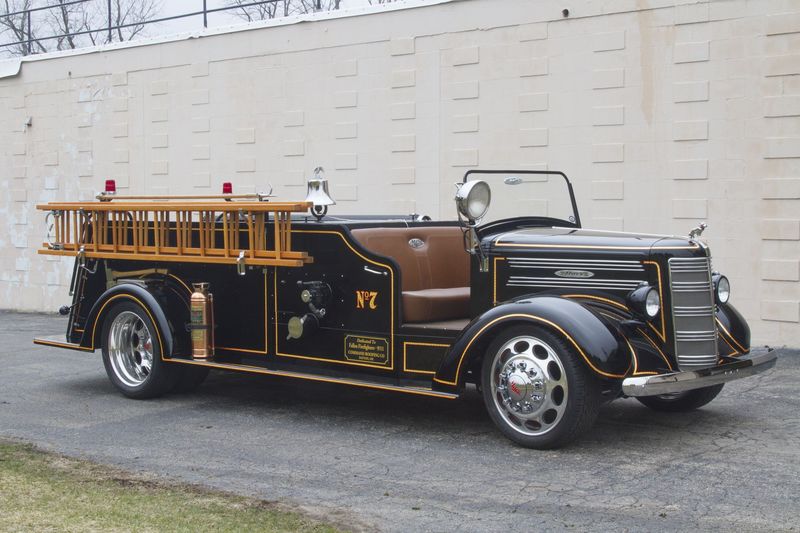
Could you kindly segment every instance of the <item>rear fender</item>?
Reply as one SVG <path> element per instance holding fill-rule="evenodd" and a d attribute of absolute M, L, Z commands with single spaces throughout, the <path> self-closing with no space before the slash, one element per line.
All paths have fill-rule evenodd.
<path fill-rule="evenodd" d="M 156 326 L 164 357 L 171 357 L 175 344 L 175 336 L 165 311 L 167 299 L 160 295 L 158 289 L 145 280 L 141 282 L 122 282 L 104 292 L 92 307 L 87 319 L 87 327 L 80 346 L 94 350 L 102 347 L 101 335 L 103 322 L 113 303 L 121 301 L 131 301 L 143 307 L 145 311 Z"/>
<path fill-rule="evenodd" d="M 618 329 L 596 314 L 586 305 L 580 302 L 552 296 L 541 296 L 528 298 L 498 305 L 472 321 L 458 337 L 440 366 L 434 380 L 434 388 L 438 390 L 458 390 L 463 387 L 465 374 L 469 369 L 476 368 L 492 340 L 501 332 L 514 325 L 529 324 L 543 327 L 567 340 L 574 348 L 588 368 L 599 377 L 607 379 L 623 379 L 633 366 L 632 352 L 625 338 Z"/>

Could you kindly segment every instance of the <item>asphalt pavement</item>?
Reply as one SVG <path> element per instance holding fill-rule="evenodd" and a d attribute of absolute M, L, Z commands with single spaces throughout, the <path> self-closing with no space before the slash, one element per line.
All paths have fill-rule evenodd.
<path fill-rule="evenodd" d="M 774 371 L 726 385 L 720 397 L 703 409 L 687 414 L 654 413 L 632 399 L 615 401 L 602 409 L 598 423 L 589 435 L 569 448 L 544 452 L 517 448 L 496 431 L 474 390 L 455 402 L 233 373 L 215 372 L 196 393 L 145 401 L 128 400 L 115 391 L 105 375 L 100 355 L 32 345 L 32 337 L 64 332 L 63 318 L 36 314 L 0 313 L 0 437 L 20 439 L 51 450 L 128 469 L 285 503 L 360 529 L 388 531 L 512 531 L 569 530 L 655 531 L 686 530 L 790 531 L 800 529 L 800 352 L 784 349 Z"/>

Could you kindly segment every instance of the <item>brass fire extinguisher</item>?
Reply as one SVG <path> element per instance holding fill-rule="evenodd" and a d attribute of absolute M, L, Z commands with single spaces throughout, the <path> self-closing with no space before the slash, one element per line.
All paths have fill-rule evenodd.
<path fill-rule="evenodd" d="M 190 325 L 192 345 L 192 358 L 196 360 L 207 360 L 213 358 L 214 354 L 214 340 L 213 331 L 214 327 L 213 306 L 213 295 L 208 292 L 209 283 L 195 283 L 193 286 L 194 291 L 190 299 Z"/>

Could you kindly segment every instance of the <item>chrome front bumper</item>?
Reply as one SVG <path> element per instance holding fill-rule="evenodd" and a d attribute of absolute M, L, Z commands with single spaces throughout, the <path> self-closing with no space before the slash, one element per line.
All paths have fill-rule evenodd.
<path fill-rule="evenodd" d="M 772 348 L 758 353 L 754 350 L 749 356 L 738 358 L 734 361 L 699 370 L 649 376 L 627 378 L 623 380 L 622 391 L 624 395 L 633 397 L 650 396 L 681 392 L 715 385 L 761 373 L 773 367 L 777 359 L 777 354 Z"/>

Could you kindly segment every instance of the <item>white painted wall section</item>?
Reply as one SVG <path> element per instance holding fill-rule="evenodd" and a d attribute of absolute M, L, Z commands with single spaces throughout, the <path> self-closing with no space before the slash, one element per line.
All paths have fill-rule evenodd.
<path fill-rule="evenodd" d="M 305 179 L 318 164 L 327 168 L 337 203 L 333 213 L 416 212 L 451 219 L 453 184 L 469 167 L 560 169 L 574 180 L 586 227 L 683 234 L 704 219 L 716 267 L 732 279 L 735 303 L 750 321 L 756 343 L 800 345 L 800 4 L 791 0 L 571 2 L 569 18 L 562 17 L 563 3 L 546 0 L 458 0 L 425 6 L 401 5 L 385 13 L 365 11 L 284 21 L 256 28 L 51 57 L 0 66 L 0 205 L 0 306 L 11 309 L 52 310 L 66 302 L 71 262 L 35 254 L 45 234 L 44 217 L 33 206 L 47 200 L 89 198 L 111 177 L 124 192 L 150 193 L 218 192 L 222 181 L 233 181 L 236 192 L 263 190 L 271 182 L 281 198 L 303 198 Z"/>

